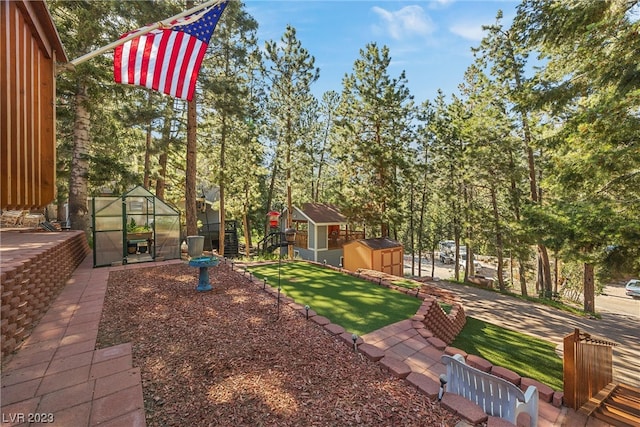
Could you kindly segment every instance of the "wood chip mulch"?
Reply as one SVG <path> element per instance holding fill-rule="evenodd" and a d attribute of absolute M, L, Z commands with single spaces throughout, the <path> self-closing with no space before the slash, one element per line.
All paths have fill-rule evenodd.
<path fill-rule="evenodd" d="M 396 379 L 312 322 L 286 304 L 281 305 L 279 319 L 276 310 L 276 299 L 240 273 L 223 266 L 209 269 L 213 292 L 196 292 L 197 270 L 183 263 L 111 272 L 98 337 L 98 347 L 105 347 L 130 341 L 133 345 L 134 366 L 141 368 L 147 426 L 454 426 L 458 419 L 402 380 Z"/>

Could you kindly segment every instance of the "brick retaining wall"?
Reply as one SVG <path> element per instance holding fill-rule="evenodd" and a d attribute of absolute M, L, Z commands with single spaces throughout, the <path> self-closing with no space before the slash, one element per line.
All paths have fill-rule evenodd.
<path fill-rule="evenodd" d="M 20 249 L 20 259 L 2 264 L 0 283 L 1 306 L 0 311 L 2 344 L 1 351 L 3 359 L 17 348 L 20 343 L 30 334 L 32 330 L 45 313 L 75 269 L 90 252 L 84 232 L 78 231 L 63 232 L 66 238 L 52 246 L 41 246 L 31 249 L 27 247 Z"/>
<path fill-rule="evenodd" d="M 434 336 L 440 339 L 447 344 L 451 344 L 463 328 L 466 322 L 466 317 L 462 305 L 458 303 L 453 303 L 450 313 L 446 314 L 439 304 L 436 298 L 432 296 L 427 296 L 416 314 L 419 316 L 424 316 L 422 322 L 428 330 L 432 332 Z"/>

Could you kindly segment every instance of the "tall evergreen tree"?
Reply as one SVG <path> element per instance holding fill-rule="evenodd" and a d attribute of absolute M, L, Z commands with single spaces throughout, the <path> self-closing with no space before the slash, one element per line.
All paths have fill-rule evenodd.
<path fill-rule="evenodd" d="M 303 112 L 308 108 L 313 98 L 310 92 L 311 84 L 319 78 L 319 69 L 314 66 L 315 60 L 296 37 L 296 29 L 288 25 L 280 42 L 268 41 L 265 45 L 267 64 L 266 75 L 270 83 L 268 99 L 269 111 L 273 128 L 273 137 L 276 142 L 276 146 L 272 176 L 272 182 L 276 181 L 279 170 L 284 170 L 284 178 L 286 186 L 286 203 L 288 214 L 286 221 L 286 226 L 291 228 L 292 222 L 291 216 L 293 207 L 292 192 L 292 170 L 296 157 L 301 153 L 309 152 L 301 146 L 307 130 L 303 127 L 302 116 Z M 289 259 L 293 258 L 292 246 L 289 246 Z"/>
<path fill-rule="evenodd" d="M 224 254 L 228 188 L 236 180 L 242 180 L 251 175 L 245 170 L 254 167 L 253 163 L 244 164 L 238 168 L 233 157 L 229 158 L 229 152 L 237 152 L 235 145 L 253 142 L 251 135 L 240 134 L 236 131 L 250 132 L 248 121 L 257 119 L 252 103 L 257 99 L 252 97 L 251 90 L 258 64 L 252 63 L 252 56 L 257 55 L 256 21 L 246 13 L 241 2 L 231 2 L 225 10 L 224 17 L 219 23 L 209 46 L 209 54 L 203 65 L 202 82 L 203 92 L 203 113 L 208 143 L 204 144 L 207 148 L 205 156 L 216 161 L 217 166 L 205 171 L 212 176 L 204 175 L 202 181 L 207 181 L 211 184 L 216 183 L 219 189 L 219 213 L 220 217 L 218 247 L 219 254 Z M 213 152 L 214 147 L 218 148 Z"/>
<path fill-rule="evenodd" d="M 483 27 L 488 32 L 478 48 L 474 50 L 477 56 L 477 65 L 489 69 L 489 73 L 495 78 L 496 82 L 504 87 L 504 93 L 509 103 L 509 108 L 515 119 L 519 121 L 519 133 L 521 137 L 524 153 L 528 165 L 529 191 L 530 201 L 535 204 L 542 204 L 542 194 L 538 181 L 540 169 L 536 164 L 536 140 L 534 140 L 534 122 L 532 118 L 535 106 L 530 102 L 532 80 L 525 77 L 525 70 L 529 53 L 527 46 L 522 43 L 514 29 L 505 29 L 502 23 L 502 11 L 498 11 L 495 24 Z M 537 241 L 538 263 L 538 282 L 540 287 L 546 294 L 550 293 L 552 288 L 551 271 L 548 253 L 546 247 L 541 241 Z"/>
<path fill-rule="evenodd" d="M 92 145 L 94 138 L 107 135 L 114 138 L 114 126 L 106 132 L 99 132 L 110 120 L 100 121 L 106 111 L 96 108 L 100 104 L 98 100 L 111 98 L 102 82 L 109 80 L 111 69 L 108 58 L 101 56 L 77 66 L 73 69 L 67 69 L 59 75 L 58 82 L 59 103 L 67 107 L 69 114 L 61 114 L 59 118 L 61 139 L 63 144 L 66 137 L 70 138 L 68 145 L 70 149 L 68 193 L 69 197 L 69 217 L 72 229 L 88 232 L 89 222 L 87 199 L 90 194 L 88 177 L 91 169 L 91 160 L 95 151 Z M 58 1 L 52 1 L 48 4 L 66 50 L 69 57 L 74 59 L 101 47 L 117 37 L 117 33 L 112 26 L 105 25 L 114 17 L 113 4 L 104 2 Z"/>
<path fill-rule="evenodd" d="M 514 163 L 513 159 L 518 156 L 518 137 L 513 133 L 514 125 L 507 113 L 506 97 L 502 93 L 503 88 L 492 81 L 477 67 L 473 65 L 466 70 L 464 83 L 461 87 L 469 113 L 464 131 L 465 139 L 470 142 L 469 148 L 474 162 L 474 167 L 469 169 L 467 183 L 473 184 L 481 205 L 478 217 L 473 220 L 478 233 L 476 240 L 485 240 L 487 249 L 496 254 L 497 260 L 497 278 L 499 287 L 502 291 L 506 290 L 503 268 L 505 261 L 505 253 L 508 248 L 511 253 L 515 245 L 516 253 L 523 252 L 525 256 L 517 256 L 523 264 L 529 251 L 520 247 L 518 235 L 513 231 L 520 228 L 520 219 L 514 210 L 513 197 L 517 197 L 516 204 L 520 204 L 519 196 L 512 194 L 516 182 L 520 182 L 526 171 L 520 164 Z M 521 278 L 521 294 L 527 295 L 526 281 L 522 273 Z M 485 223 L 484 227 L 477 226 Z"/>
<path fill-rule="evenodd" d="M 535 213 L 564 242 L 563 255 L 584 262 L 584 310 L 590 312 L 595 311 L 594 266 L 600 265 L 603 271 L 640 271 L 640 251 L 637 244 L 640 233 L 640 224 L 638 220 L 640 177 L 637 166 L 640 162 L 639 138 L 640 122 L 638 116 L 640 83 L 637 53 L 640 48 L 638 34 L 640 23 L 631 13 L 638 5 L 637 1 L 622 2 L 612 1 L 593 2 L 578 0 L 570 4 L 543 0 L 522 2 L 514 24 L 523 42 L 540 52 L 547 65 L 538 75 L 541 83 L 535 100 L 560 119 L 550 133 L 547 141 L 552 154 L 551 169 L 546 182 L 550 189 L 550 207 Z"/>
<path fill-rule="evenodd" d="M 413 137 L 411 121 L 414 113 L 413 98 L 410 94 L 404 71 L 396 79 L 389 76 L 388 70 L 391 60 L 388 47 L 380 48 L 373 42 L 360 51 L 360 57 L 354 62 L 353 73 L 345 76 L 343 80 L 343 90 L 335 124 L 336 142 L 333 146 L 333 155 L 338 159 L 338 168 L 342 181 L 340 203 L 348 216 L 378 230 L 382 236 L 389 236 L 390 227 L 400 223 L 400 186 L 399 173 L 406 169 L 407 149 Z"/>
<path fill-rule="evenodd" d="M 327 197 L 321 197 L 322 192 L 326 179 L 326 174 L 325 169 L 330 161 L 332 129 L 334 125 L 335 115 L 340 99 L 340 95 L 336 92 L 331 90 L 324 93 L 321 101 L 319 115 L 319 122 L 320 128 L 317 140 L 312 143 L 312 153 L 314 168 L 312 187 L 312 202 L 318 202 L 322 199 L 327 199 Z"/>
<path fill-rule="evenodd" d="M 459 249 L 463 235 L 463 208 L 465 171 L 468 164 L 465 160 L 465 153 L 467 144 L 462 138 L 462 131 L 460 127 L 464 119 L 464 109 L 459 98 L 454 98 L 451 104 L 447 104 L 443 93 L 440 90 L 434 104 L 434 110 L 432 118 L 428 124 L 428 130 L 432 134 L 433 140 L 431 148 L 438 195 L 446 212 L 447 220 L 446 230 L 455 242 L 456 249 L 455 256 L 455 278 L 459 281 L 459 262 L 460 256 Z"/>

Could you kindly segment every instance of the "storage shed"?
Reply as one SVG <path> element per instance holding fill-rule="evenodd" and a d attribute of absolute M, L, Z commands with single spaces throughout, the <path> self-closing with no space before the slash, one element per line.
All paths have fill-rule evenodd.
<path fill-rule="evenodd" d="M 143 187 L 139 186 L 119 197 L 93 197 L 91 201 L 94 267 L 129 263 L 171 259 L 177 259 L 181 258 L 180 245 L 180 216 L 178 210 L 174 208 L 155 196 Z"/>
<path fill-rule="evenodd" d="M 387 238 L 371 238 L 352 241 L 344 244 L 344 268 L 350 271 L 355 271 L 361 268 L 373 270 L 402 277 L 404 271 L 403 252 L 403 248 L 402 244 L 394 240 Z"/>

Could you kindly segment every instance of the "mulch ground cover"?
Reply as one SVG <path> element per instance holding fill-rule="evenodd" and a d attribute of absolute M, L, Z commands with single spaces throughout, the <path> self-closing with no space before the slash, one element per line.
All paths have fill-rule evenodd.
<path fill-rule="evenodd" d="M 179 264 L 111 272 L 97 343 L 102 347 L 132 341 L 134 366 L 141 368 L 147 426 L 454 426 L 458 419 L 403 381 L 395 378 L 365 358 L 287 305 L 281 305 L 278 318 L 275 299 L 240 274 L 222 266 L 210 269 L 211 292 L 197 293 L 197 269 Z"/>

